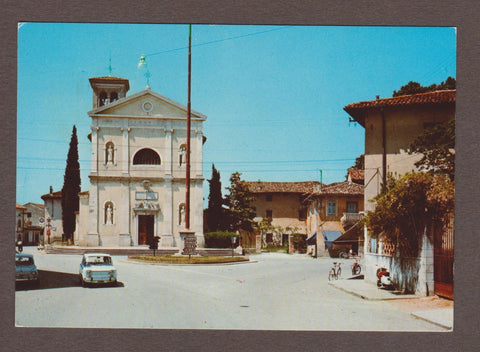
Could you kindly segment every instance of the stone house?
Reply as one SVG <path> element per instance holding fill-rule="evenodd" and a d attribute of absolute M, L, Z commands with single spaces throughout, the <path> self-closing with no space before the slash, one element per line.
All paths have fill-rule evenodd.
<path fill-rule="evenodd" d="M 61 202 L 62 196 L 62 191 L 58 191 L 54 192 L 52 186 L 50 186 L 50 192 L 41 196 L 42 200 L 44 201 L 45 215 L 44 244 L 52 244 L 55 242 L 61 242 L 63 233 L 62 210 Z"/>
<path fill-rule="evenodd" d="M 18 241 L 16 240 L 21 240 L 23 243 L 24 231 L 24 213 L 26 209 L 27 208 L 17 203 L 16 202 L 16 207 L 15 228 L 15 235 L 14 242 Z"/>
<path fill-rule="evenodd" d="M 30 202 L 23 205 L 26 209 L 25 208 L 24 215 L 24 245 L 37 245 L 42 243 L 43 238 L 43 234 L 45 219 L 45 208 L 44 204 L 39 204 Z"/>
<path fill-rule="evenodd" d="M 456 90 L 445 90 L 426 93 L 402 96 L 354 103 L 343 107 L 346 112 L 365 129 L 365 195 L 364 206 L 366 211 L 374 211 L 375 203 L 371 201 L 381 190 L 382 184 L 386 183 L 387 174 L 400 175 L 417 170 L 414 164 L 421 156 L 408 154 L 407 149 L 410 143 L 427 128 L 434 125 L 449 121 L 455 118 L 455 110 Z M 399 280 L 412 280 L 417 283 L 415 290 L 417 294 L 426 295 L 434 293 L 434 276 L 435 266 L 433 242 L 425 235 L 423 239 L 423 247 L 411 271 L 403 271 L 393 265 L 395 253 L 395 248 L 390 244 L 385 244 L 365 228 L 365 271 L 365 280 L 375 282 L 377 268 L 384 267 L 390 270 L 394 279 Z M 451 256 L 451 271 L 453 276 L 453 246 Z"/>
<path fill-rule="evenodd" d="M 244 181 L 255 199 L 252 205 L 255 208 L 256 214 L 254 221 L 259 222 L 263 219 L 270 219 L 272 227 L 277 230 L 261 234 L 262 247 L 275 246 L 289 246 L 289 252 L 295 251 L 294 244 L 291 240 L 291 235 L 301 236 L 302 241 L 306 239 L 307 235 L 306 225 L 307 215 L 307 206 L 305 202 L 306 193 L 307 195 L 320 187 L 320 182 L 316 181 L 294 182 L 280 182 Z"/>
<path fill-rule="evenodd" d="M 81 246 L 102 246 L 106 247 L 147 246 L 152 242 L 154 236 L 161 236 L 159 247 L 183 248 L 183 238 L 181 232 L 185 231 L 187 108 L 152 90 L 148 87 L 144 90 L 128 96 L 129 84 L 127 79 L 115 77 L 97 77 L 89 79 L 93 92 L 93 109 L 87 113 L 91 119 L 91 155 L 89 181 L 89 190 L 79 193 L 80 201 L 74 243 Z M 203 126 L 206 116 L 192 110 L 191 115 L 190 231 L 195 231 L 198 246 L 204 246 L 203 227 L 203 179 L 202 161 L 204 137 Z"/>
<path fill-rule="evenodd" d="M 323 186 L 321 189 L 311 193 L 308 197 L 307 228 L 309 236 L 307 240 L 308 249 L 308 253 L 314 257 L 333 256 L 338 256 L 340 251 L 348 252 L 351 250 L 356 253 L 363 252 L 363 236 L 359 236 L 360 232 L 363 235 L 358 229 L 358 222 L 362 219 L 364 206 L 363 195 L 363 185 L 346 180 L 348 181 L 334 183 Z"/>

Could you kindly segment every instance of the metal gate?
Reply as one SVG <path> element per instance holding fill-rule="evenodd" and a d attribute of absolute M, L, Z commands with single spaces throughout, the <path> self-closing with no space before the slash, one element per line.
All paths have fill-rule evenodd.
<path fill-rule="evenodd" d="M 453 299 L 454 295 L 454 279 L 453 275 L 454 257 L 454 223 L 453 217 L 446 228 L 439 226 L 435 228 L 434 233 L 434 290 L 436 295 L 448 298 Z"/>

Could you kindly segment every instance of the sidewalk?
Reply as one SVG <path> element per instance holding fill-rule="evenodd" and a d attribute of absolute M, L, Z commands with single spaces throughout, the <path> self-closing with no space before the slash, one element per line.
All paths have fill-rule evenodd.
<path fill-rule="evenodd" d="M 329 285 L 345 292 L 366 300 L 379 301 L 387 301 L 394 302 L 400 309 L 409 311 L 412 316 L 429 322 L 449 330 L 453 329 L 453 302 L 434 297 L 423 297 L 411 294 L 402 294 L 398 292 L 381 289 L 377 288 L 375 283 L 366 282 L 362 279 L 339 279 L 341 280 L 330 281 Z"/>

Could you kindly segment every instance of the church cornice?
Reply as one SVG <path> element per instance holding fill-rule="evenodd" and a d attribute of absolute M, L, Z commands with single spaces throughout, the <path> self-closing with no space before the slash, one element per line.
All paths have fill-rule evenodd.
<path fill-rule="evenodd" d="M 128 182 L 137 182 L 142 183 L 145 179 L 145 177 L 121 176 L 112 176 L 96 175 L 90 174 L 88 177 L 92 180 L 100 181 L 104 180 L 105 181 Z M 150 181 L 158 182 L 169 181 L 175 183 L 185 183 L 186 178 L 184 177 L 153 177 L 147 176 Z M 192 181 L 203 181 L 206 179 L 203 177 L 197 177 L 191 176 Z"/>

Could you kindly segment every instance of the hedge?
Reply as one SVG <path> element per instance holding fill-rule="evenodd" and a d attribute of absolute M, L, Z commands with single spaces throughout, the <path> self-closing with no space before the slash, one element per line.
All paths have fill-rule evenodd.
<path fill-rule="evenodd" d="M 211 232 L 209 233 L 205 233 L 204 235 L 205 243 L 205 247 L 208 248 L 231 248 L 232 244 L 231 240 L 232 236 L 239 236 L 235 233 L 231 232 Z"/>

